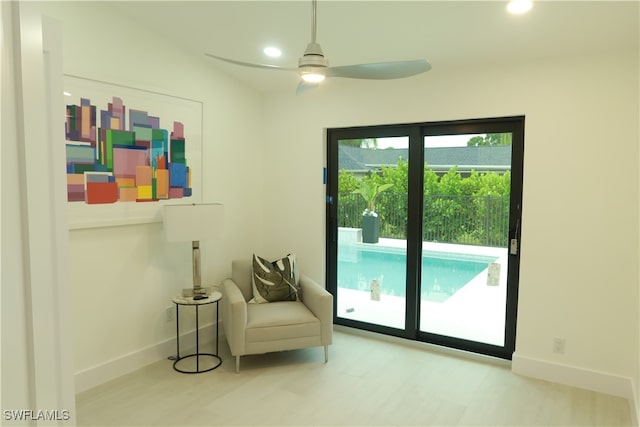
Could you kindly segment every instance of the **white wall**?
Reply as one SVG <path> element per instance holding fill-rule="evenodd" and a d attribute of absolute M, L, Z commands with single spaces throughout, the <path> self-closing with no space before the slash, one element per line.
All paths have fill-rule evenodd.
<path fill-rule="evenodd" d="M 265 249 L 273 254 L 294 251 L 300 255 L 300 265 L 318 280 L 324 278 L 324 187 L 321 180 L 324 157 L 322 128 L 519 115 L 526 115 L 525 138 L 521 268 L 516 357 L 562 365 L 623 378 L 625 395 L 630 395 L 630 377 L 638 381 L 639 318 L 638 227 L 639 182 L 638 171 L 639 113 L 638 52 L 625 52 L 617 55 L 560 59 L 556 61 L 515 65 L 501 64 L 494 69 L 466 70 L 441 70 L 436 63 L 428 74 L 396 82 L 329 81 L 320 89 L 296 98 L 292 93 L 267 99 L 266 117 L 268 145 L 265 162 L 284 166 L 270 175 L 269 186 L 281 188 L 265 212 L 265 222 L 271 226 L 265 237 Z M 552 338 L 566 338 L 566 355 L 552 354 Z M 291 194 L 295 194 L 295 205 L 290 205 Z M 605 389 L 616 388 L 600 384 Z"/>
<path fill-rule="evenodd" d="M 42 12 L 59 20 L 63 24 L 64 73 L 202 101 L 203 105 L 203 126 L 204 202 L 219 202 L 225 205 L 225 229 L 223 241 L 202 242 L 203 284 L 215 284 L 230 275 L 231 260 L 260 250 L 262 205 L 256 194 L 260 194 L 262 105 L 260 97 L 228 77 L 212 69 L 205 58 L 188 54 L 157 35 L 141 30 L 138 25 L 114 14 L 109 4 L 92 2 L 42 2 Z M 189 244 L 177 245 L 165 242 L 161 223 L 146 224 L 70 231 L 70 254 L 73 297 L 76 384 L 79 391 L 174 352 L 175 323 L 166 321 L 165 308 L 172 306 L 169 298 L 185 287 L 191 287 L 191 253 Z M 181 326 L 187 331 L 193 314 L 182 319 Z M 201 313 L 204 319 L 211 319 L 214 313 L 211 308 Z M 120 22 L 116 30 L 112 22 Z"/>

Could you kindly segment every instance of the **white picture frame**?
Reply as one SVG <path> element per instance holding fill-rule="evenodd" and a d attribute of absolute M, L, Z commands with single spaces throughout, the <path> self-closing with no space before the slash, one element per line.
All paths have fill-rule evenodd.
<path fill-rule="evenodd" d="M 200 101 L 153 91 L 71 75 L 64 75 L 65 105 L 80 105 L 82 99 L 88 99 L 91 105 L 96 107 L 96 128 L 104 127 L 101 121 L 101 110 L 107 110 L 107 106 L 116 97 L 121 99 L 128 112 L 132 110 L 142 111 L 159 120 L 159 127 L 171 133 L 175 121 L 183 124 L 185 147 L 185 152 L 190 172 L 191 193 L 188 197 L 163 199 L 155 201 L 132 201 L 101 204 L 89 204 L 84 201 L 68 201 L 67 205 L 68 211 L 69 229 L 78 229 L 158 222 L 162 221 L 162 206 L 166 204 L 202 204 L 203 170 L 202 151 L 203 129 L 202 125 L 203 103 Z M 65 147 L 75 142 L 67 139 L 67 123 L 61 137 L 65 139 Z M 129 122 L 124 128 L 129 130 Z"/>

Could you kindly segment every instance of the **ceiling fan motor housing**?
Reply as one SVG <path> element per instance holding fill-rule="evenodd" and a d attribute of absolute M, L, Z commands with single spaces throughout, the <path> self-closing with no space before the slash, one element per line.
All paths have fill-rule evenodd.
<path fill-rule="evenodd" d="M 303 55 L 298 62 L 300 67 L 328 67 L 329 64 L 327 59 L 325 58 L 321 48 L 319 44 L 314 42 L 310 42 L 307 46 Z"/>

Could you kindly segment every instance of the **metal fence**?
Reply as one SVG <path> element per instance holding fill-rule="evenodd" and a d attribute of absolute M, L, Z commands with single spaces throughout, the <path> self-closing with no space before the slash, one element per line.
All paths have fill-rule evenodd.
<path fill-rule="evenodd" d="M 423 216 L 423 241 L 477 245 L 499 247 L 507 247 L 509 218 L 509 197 L 481 196 L 445 196 L 429 195 L 424 197 Z M 380 237 L 406 239 L 407 208 L 407 196 L 390 193 L 382 193 L 376 203 L 376 211 L 381 218 Z M 339 195 L 338 206 L 338 227 L 361 228 L 361 216 L 366 204 L 360 195 L 348 193 Z"/>

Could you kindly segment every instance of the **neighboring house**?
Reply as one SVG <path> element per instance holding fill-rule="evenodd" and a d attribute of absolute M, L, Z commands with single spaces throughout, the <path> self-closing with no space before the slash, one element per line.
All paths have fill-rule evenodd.
<path fill-rule="evenodd" d="M 503 173 L 511 168 L 511 144 L 501 146 L 477 146 L 425 148 L 424 157 L 428 167 L 440 175 L 444 174 L 456 165 L 460 173 L 468 176 L 473 169 L 479 172 L 491 172 Z M 373 149 L 348 146 L 339 146 L 339 169 L 347 171 L 356 175 L 363 175 L 373 171 L 379 171 L 383 167 L 395 167 L 399 159 L 408 160 L 408 149 Z"/>

